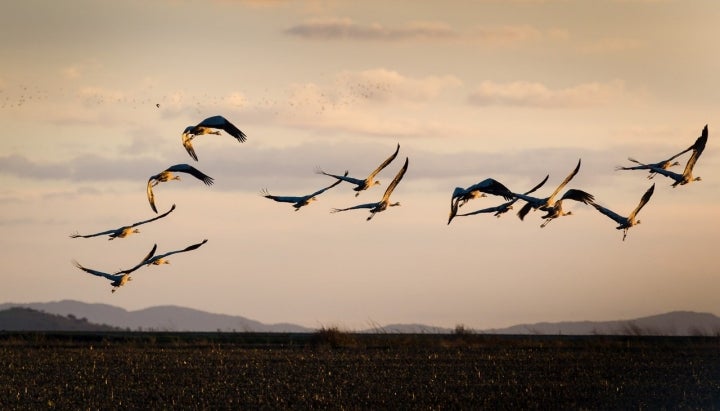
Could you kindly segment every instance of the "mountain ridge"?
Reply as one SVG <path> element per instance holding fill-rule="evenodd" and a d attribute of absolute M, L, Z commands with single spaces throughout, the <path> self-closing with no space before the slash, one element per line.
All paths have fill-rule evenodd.
<path fill-rule="evenodd" d="M 87 303 L 71 300 L 63 300 L 54 302 L 40 303 L 0 303 L 0 312 L 16 307 L 30 308 L 44 313 L 82 319 L 90 323 L 134 331 L 165 331 L 182 332 L 186 331 L 261 332 L 306 333 L 318 330 L 290 323 L 267 324 L 241 316 L 215 313 L 174 305 L 162 305 L 131 311 L 104 303 Z M 639 335 L 716 336 L 720 335 L 720 317 L 713 314 L 690 311 L 672 311 L 664 313 L 626 320 L 541 322 L 529 324 L 519 324 L 508 327 L 477 330 L 461 327 L 461 331 L 490 334 L 565 335 Z M 433 334 L 458 332 L 458 328 L 448 328 L 416 323 L 402 324 L 379 325 L 368 329 L 348 332 L 367 333 L 402 333 Z M 1 322 L 0 330 L 4 329 Z"/>

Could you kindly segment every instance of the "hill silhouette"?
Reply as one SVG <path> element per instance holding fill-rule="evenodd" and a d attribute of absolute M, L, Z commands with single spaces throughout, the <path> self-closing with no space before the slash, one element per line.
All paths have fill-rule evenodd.
<path fill-rule="evenodd" d="M 66 317 L 61 315 L 45 313 L 34 309 L 23 307 L 11 307 L 0 311 L 0 330 L 5 331 L 116 331 L 120 329 L 107 325 L 90 323 L 86 318 L 78 318 L 71 314 Z"/>

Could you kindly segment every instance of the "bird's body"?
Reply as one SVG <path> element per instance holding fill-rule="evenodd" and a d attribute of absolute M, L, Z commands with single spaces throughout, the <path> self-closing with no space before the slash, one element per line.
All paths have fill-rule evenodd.
<path fill-rule="evenodd" d="M 399 143 L 394 153 L 379 165 L 376 169 L 372 171 L 368 177 L 364 179 L 360 179 L 347 176 L 347 172 L 343 176 L 327 173 L 322 170 L 318 170 L 317 173 L 336 178 L 340 181 L 344 181 L 356 186 L 352 189 L 356 192 L 355 196 L 358 196 L 362 190 L 363 191 L 375 185 L 379 185 L 381 183 L 375 180 L 376 175 L 393 161 L 398 154 L 400 146 Z"/>
<path fill-rule="evenodd" d="M 622 216 L 605 207 L 599 205 L 593 202 L 591 205 L 600 212 L 616 222 L 619 225 L 615 228 L 623 231 L 623 242 L 627 235 L 627 231 L 632 227 L 641 223 L 641 221 L 636 219 L 637 215 L 642 208 L 649 200 L 653 194 L 655 185 L 653 182 L 653 185 L 645 192 L 636 208 L 627 216 Z"/>
<path fill-rule="evenodd" d="M 402 178 L 407 170 L 409 162 L 407 157 L 403 166 L 387 188 L 381 200 L 377 202 L 362 204 L 347 208 L 341 209 L 334 208 L 330 211 L 333 213 L 356 209 L 360 209 L 364 208 L 369 210 L 371 214 L 366 220 L 371 220 L 375 214 L 384 211 L 389 207 L 399 206 L 400 202 L 390 203 L 389 198 L 391 194 Z"/>
<path fill-rule="evenodd" d="M 190 156 L 196 161 L 199 161 L 192 145 L 192 140 L 199 135 L 214 134 L 219 135 L 221 130 L 223 130 L 235 138 L 239 142 L 243 142 L 247 139 L 245 134 L 232 123 L 222 116 L 218 115 L 218 116 L 209 117 L 196 125 L 186 127 L 182 134 L 182 142 L 184 147 Z"/>
<path fill-rule="evenodd" d="M 679 185 L 685 185 L 694 181 L 700 181 L 701 177 L 697 176 L 693 177 L 693 169 L 698 159 L 704 150 L 708 139 L 708 126 L 706 125 L 703 130 L 701 136 L 697 138 L 695 143 L 687 149 L 693 151 L 686 165 L 682 174 L 680 174 L 664 169 L 650 166 L 651 170 L 674 180 L 673 187 L 677 187 Z"/>
<path fill-rule="evenodd" d="M 495 179 L 488 178 L 478 183 L 474 184 L 467 188 L 457 187 L 454 190 L 451 197 L 451 207 L 448 221 L 448 225 L 456 215 L 459 208 L 472 199 L 486 196 L 486 194 L 501 196 L 507 200 L 511 200 L 514 198 L 514 194 L 504 185 Z"/>
<path fill-rule="evenodd" d="M 176 164 L 157 174 L 149 178 L 147 184 L 147 194 L 148 200 L 153 211 L 157 213 L 157 209 L 154 200 L 154 194 L 152 188 L 161 182 L 166 182 L 172 180 L 180 180 L 180 176 L 173 173 L 182 172 L 187 173 L 202 181 L 208 186 L 213 184 L 213 178 L 212 178 L 193 167 L 187 164 Z"/>
<path fill-rule="evenodd" d="M 189 246 L 183 249 L 168 252 L 146 259 L 142 264 L 149 266 L 154 265 L 168 264 L 171 263 L 167 259 L 168 256 L 179 253 L 191 251 L 197 249 L 209 240 L 205 239 L 198 243 Z"/>
<path fill-rule="evenodd" d="M 105 231 L 93 234 L 86 235 L 82 235 L 75 233 L 70 235 L 71 238 L 87 238 L 105 235 L 109 236 L 108 240 L 113 240 L 116 238 L 125 238 L 130 235 L 136 233 L 140 233 L 139 229 L 135 228 L 140 225 L 148 223 L 162 218 L 168 215 L 174 210 L 176 206 L 174 204 L 169 211 L 153 218 L 135 223 L 131 225 L 125 226 L 115 229 Z"/>
<path fill-rule="evenodd" d="M 133 279 L 130 274 L 141 267 L 151 259 L 156 251 L 157 245 L 154 245 L 150 252 L 141 260 L 141 262 L 132 268 L 116 272 L 117 273 L 108 273 L 88 268 L 81 265 L 81 264 L 74 260 L 72 262 L 74 266 L 86 272 L 96 276 L 103 277 L 111 281 L 110 285 L 112 286 L 111 292 L 115 292 L 119 287 L 123 286 Z"/>
<path fill-rule="evenodd" d="M 494 207 L 485 208 L 471 212 L 461 214 L 457 213 L 457 207 L 455 207 L 455 213 L 452 212 L 453 209 L 451 207 L 451 214 L 448 223 L 449 225 L 454 217 L 461 216 L 468 216 L 486 213 L 494 213 L 493 216 L 499 217 L 503 214 L 513 209 L 514 203 L 520 199 L 516 197 L 511 200 Z M 550 176 L 548 174 L 539 184 L 522 194 L 526 195 L 530 194 L 538 189 L 543 186 Z"/>
<path fill-rule="evenodd" d="M 572 179 L 578 172 L 581 165 L 581 160 L 579 160 L 575 168 L 555 190 L 549 197 L 544 198 L 540 198 L 529 196 L 528 195 L 515 193 L 514 196 L 527 202 L 526 203 L 517 214 L 522 221 L 524 218 L 531 209 L 540 209 L 543 211 L 547 211 L 554 205 L 556 197 L 559 193 Z"/>
<path fill-rule="evenodd" d="M 547 213 L 541 217 L 545 220 L 541 225 L 541 227 L 547 226 L 551 221 L 559 217 L 568 215 L 572 215 L 572 211 L 565 212 L 562 207 L 563 200 L 572 200 L 584 203 L 585 204 L 591 204 L 594 200 L 594 196 L 582 190 L 574 189 L 569 189 L 562 195 L 560 199 L 554 202 L 553 205 L 541 208 Z"/>
<path fill-rule="evenodd" d="M 266 198 L 273 200 L 277 202 L 282 202 L 291 203 L 296 211 L 312 202 L 317 201 L 317 196 L 341 183 L 343 181 L 338 179 L 337 181 L 330 185 L 312 193 L 307 195 L 301 196 L 278 196 L 272 195 L 265 189 L 261 190 L 261 195 Z M 344 174 L 347 175 L 347 172 Z"/>

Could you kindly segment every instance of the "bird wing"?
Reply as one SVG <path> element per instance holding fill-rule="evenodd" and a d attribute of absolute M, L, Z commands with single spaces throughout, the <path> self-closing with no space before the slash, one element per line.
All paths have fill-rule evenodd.
<path fill-rule="evenodd" d="M 150 264 L 156 260 L 162 259 L 169 256 L 174 254 L 186 252 L 197 249 L 209 240 L 205 239 L 199 243 L 191 245 L 183 249 L 167 252 L 163 254 L 152 257 L 148 259 L 144 260 L 143 264 Z"/>
<path fill-rule="evenodd" d="M 73 265 L 78 268 L 84 271 L 93 275 L 106 278 L 114 281 L 115 280 L 117 279 L 117 276 L 107 273 L 87 268 L 83 266 L 78 262 L 76 260 L 72 260 Z"/>
<path fill-rule="evenodd" d="M 182 136 L 182 142 L 184 147 L 190 156 L 196 161 L 198 161 L 198 158 L 196 154 L 192 145 L 192 141 L 194 137 L 194 135 L 183 133 Z"/>
<path fill-rule="evenodd" d="M 175 210 L 176 206 L 174 203 L 171 208 L 166 212 L 153 218 L 148 219 L 143 221 L 137 222 L 131 225 L 130 227 L 134 227 L 147 223 L 160 219 L 165 217 Z"/>
<path fill-rule="evenodd" d="M 690 158 L 686 164 L 683 175 L 687 175 L 692 172 L 692 170 L 697 160 L 704 150 L 707 141 L 708 135 L 708 130 L 706 125 L 701 136 L 697 138 L 696 143 L 692 146 L 693 152 Z"/>
<path fill-rule="evenodd" d="M 582 190 L 576 189 L 570 189 L 565 192 L 560 200 L 569 199 L 587 204 L 594 202 L 594 196 Z"/>
<path fill-rule="evenodd" d="M 488 178 L 480 182 L 469 187 L 466 191 L 469 192 L 476 191 L 480 191 L 485 193 L 494 195 L 501 196 L 507 200 L 511 200 L 514 196 L 514 195 L 508 188 L 498 181 L 492 178 Z"/>
<path fill-rule="evenodd" d="M 631 220 L 636 216 L 643 207 L 649 200 L 653 194 L 655 185 L 653 182 L 653 185 L 645 192 L 640 201 L 638 205 L 630 214 L 628 218 Z"/>
<path fill-rule="evenodd" d="M 321 194 L 327 190 L 336 186 L 342 182 L 342 180 L 341 179 L 337 179 L 337 181 L 332 184 L 317 191 L 307 196 L 309 198 L 316 196 Z M 346 170 L 345 175 L 346 177 L 348 173 Z"/>
<path fill-rule="evenodd" d="M 319 168 L 316 172 L 319 174 L 323 174 L 324 175 L 333 177 L 341 181 L 344 181 L 360 186 L 364 184 L 365 180 L 362 180 L 347 176 L 348 172 L 346 170 L 345 175 L 342 176 L 328 173 L 320 169 Z"/>
<path fill-rule="evenodd" d="M 119 231 L 124 227 L 120 227 L 122 228 L 109 230 L 93 234 L 85 235 L 81 235 L 77 233 L 74 233 L 68 236 L 71 238 L 79 238 L 77 237 L 85 238 L 89 238 L 104 235 L 110 235 Z"/>
<path fill-rule="evenodd" d="M 392 181 L 386 190 L 382 198 L 382 201 L 386 201 L 389 199 L 390 195 L 395 188 L 403 177 L 408 167 L 409 162 L 409 158 L 406 157 L 406 161 L 401 169 Z"/>
<path fill-rule="evenodd" d="M 532 203 L 528 202 L 518 211 L 517 215 L 522 221 L 524 218 L 529 212 L 533 207 Z"/>
<path fill-rule="evenodd" d="M 331 209 L 331 213 L 333 213 L 351 210 L 356 209 L 360 209 L 364 208 L 371 209 L 377 207 L 382 202 L 376 202 L 372 203 L 367 203 L 358 205 L 351 207 L 341 209 L 335 208 Z"/>
<path fill-rule="evenodd" d="M 484 213 L 493 213 L 501 211 L 504 212 L 508 210 L 510 205 L 511 205 L 518 200 L 514 199 L 510 201 L 494 207 L 485 208 L 478 210 L 466 213 L 457 214 L 456 216 L 469 216 Z"/>
<path fill-rule="evenodd" d="M 164 171 L 177 172 L 182 172 L 190 174 L 196 178 L 202 181 L 207 185 L 213 185 L 214 179 L 192 166 L 187 164 L 177 164 L 172 166 Z"/>
<path fill-rule="evenodd" d="M 394 160 L 398 154 L 400 146 L 399 143 L 394 153 L 379 165 L 376 169 L 371 172 L 367 179 L 369 181 L 373 180 L 374 178 L 377 174 Z"/>
<path fill-rule="evenodd" d="M 524 193 L 526 195 L 530 194 L 542 187 L 547 181 L 549 178 L 549 173 L 540 183 Z"/>
<path fill-rule="evenodd" d="M 581 164 L 581 159 L 579 159 L 579 160 L 576 167 L 555 190 L 548 199 L 548 202 L 551 203 L 552 201 L 557 195 L 572 179 L 578 172 L 580 168 Z"/>
<path fill-rule="evenodd" d="M 306 197 L 288 196 L 278 196 L 270 195 L 267 189 L 263 189 L 260 194 L 264 197 L 279 202 L 296 203 L 303 200 Z"/>
<path fill-rule="evenodd" d="M 621 216 L 618 214 L 609 209 L 598 204 L 593 202 L 594 203 L 590 203 L 591 205 L 601 213 L 607 216 L 618 223 L 619 224 L 624 224 L 629 220 L 625 217 Z"/>
<path fill-rule="evenodd" d="M 152 210 L 156 213 L 157 213 L 157 209 L 155 205 L 154 198 L 155 200 L 154 194 L 152 188 L 152 184 L 153 178 L 148 179 L 147 188 L 147 194 L 148 200 Z"/>
<path fill-rule="evenodd" d="M 221 129 L 225 131 L 229 134 L 234 137 L 240 142 L 246 141 L 246 135 L 232 123 L 222 116 L 218 115 L 211 117 L 207 118 L 198 124 L 196 127 L 208 127 L 212 128 Z"/>

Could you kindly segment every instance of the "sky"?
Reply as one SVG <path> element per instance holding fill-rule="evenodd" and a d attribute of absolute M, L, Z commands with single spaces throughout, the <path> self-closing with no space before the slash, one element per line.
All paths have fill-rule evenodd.
<path fill-rule="evenodd" d="M 720 3 L 713 0 L 492 0 L 435 2 L 413 1 L 155 0 L 50 2 L 30 0 L 5 4 L 0 19 L 0 123 L 4 126 L 0 151 L 0 247 L 3 263 L 0 302 L 44 302 L 71 299 L 135 310 L 158 305 L 174 305 L 246 317 L 266 323 L 290 322 L 310 327 L 336 326 L 351 330 L 401 323 L 484 329 L 544 321 L 629 319 L 681 309 L 720 314 L 716 247 L 720 238 L 720 156 L 713 133 L 720 123 Z M 519 193 L 550 177 L 537 196 L 549 196 L 580 160 L 582 168 L 567 187 L 588 191 L 602 205 L 627 216 L 654 181 L 655 193 L 624 241 L 614 222 L 584 203 L 563 204 L 572 214 L 541 228 L 541 211 L 531 212 L 522 222 L 513 211 L 499 218 L 484 214 L 447 220 L 452 191 L 492 177 Z M 711 137 L 693 172 L 703 180 L 675 188 L 662 176 L 649 181 L 645 171 L 616 171 L 631 156 L 645 162 L 661 161 L 691 145 L 707 123 Z M 155 202 L 161 214 L 175 204 L 177 209 L 165 218 L 139 227 L 141 232 L 123 239 L 69 238 L 70 233 L 92 234 L 153 217 L 145 192 L 148 177 L 178 163 L 189 163 L 216 180 L 210 188 L 188 175 L 155 188 Z M 382 183 L 356 196 L 348 183 L 338 185 L 301 210 L 261 197 L 263 188 L 277 196 L 303 196 L 331 184 L 332 178 L 315 173 L 317 169 L 364 178 L 399 145 L 399 156 L 376 177 Z M 137 270 L 130 284 L 111 294 L 109 281 L 77 270 L 70 261 L 108 273 L 132 267 L 157 243 L 157 253 L 180 249 L 205 239 L 209 241 L 195 251 L 171 256 L 171 264 Z M 184 128 L 213 115 L 223 115 L 248 135 L 244 144 L 225 134 L 201 136 L 193 142 L 199 161 L 191 159 L 180 144 Z M 366 222 L 367 209 L 330 214 L 331 209 L 378 201 L 406 158 L 410 167 L 390 198 L 401 203 Z M 491 196 L 469 201 L 461 212 L 499 205 L 504 200 Z"/>

